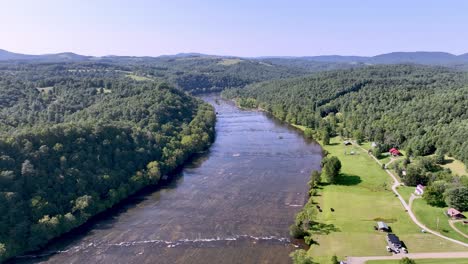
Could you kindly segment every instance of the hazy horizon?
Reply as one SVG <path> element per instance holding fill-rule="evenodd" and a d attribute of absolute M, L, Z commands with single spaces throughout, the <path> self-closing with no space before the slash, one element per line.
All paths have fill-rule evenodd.
<path fill-rule="evenodd" d="M 403 52 L 401 53 L 423 52 L 427 52 L 429 53 L 434 52 L 438 52 L 451 54 L 457 56 L 468 54 L 468 51 L 463 53 L 455 54 L 450 52 L 438 50 L 430 51 L 423 50 L 405 51 L 390 51 L 377 54 L 367 55 L 341 54 L 329 54 L 307 55 L 275 55 L 247 56 L 241 56 L 229 54 L 209 54 L 195 51 L 179 52 L 174 53 L 170 54 L 148 55 L 143 55 L 121 54 L 123 55 L 112 54 L 96 55 L 84 54 L 77 52 L 66 50 L 50 53 L 26 53 L 18 52 L 11 50 L 4 49 L 0 46 L 0 50 L 5 50 L 5 51 L 19 54 L 32 55 L 44 55 L 66 53 L 73 53 L 79 55 L 95 57 L 117 56 L 130 57 L 150 57 L 169 56 L 183 54 L 198 54 L 210 56 L 217 56 L 232 57 L 247 58 L 276 57 L 281 57 L 285 58 L 290 57 L 306 57 L 327 56 L 360 57 L 371 57 L 380 55 L 385 54 Z"/>
<path fill-rule="evenodd" d="M 209 0 L 200 2 L 187 0 L 163 1 L 136 0 L 131 2 L 122 0 L 114 1 L 109 0 L 97 1 L 86 0 L 73 3 L 56 0 L 34 1 L 29 0 L 9 1 L 4 1 L 0 25 L 2 36 L 1 49 L 24 54 L 44 54 L 68 52 L 92 56 L 116 55 L 121 56 L 156 56 L 183 53 L 197 53 L 243 57 L 339 55 L 348 56 L 371 56 L 392 52 L 433 51 L 447 52 L 457 55 L 466 54 L 468 45 L 468 17 L 464 14 L 468 7 L 468 2 L 452 0 L 446 1 L 405 1 L 401 0 L 384 2 L 366 1 L 268 1 L 264 0 L 254 1 L 241 0 L 234 3 Z"/>

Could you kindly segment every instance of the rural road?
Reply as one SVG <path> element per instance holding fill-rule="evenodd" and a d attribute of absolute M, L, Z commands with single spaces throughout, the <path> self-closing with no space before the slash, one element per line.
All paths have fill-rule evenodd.
<path fill-rule="evenodd" d="M 413 259 L 437 259 L 460 258 L 468 258 L 468 251 L 466 252 L 450 252 L 428 253 L 416 253 L 402 254 L 398 254 L 391 256 L 379 256 L 357 257 L 348 257 L 346 261 L 347 264 L 363 264 L 370 260 L 397 260 L 406 257 Z"/>
<path fill-rule="evenodd" d="M 392 189 L 394 193 L 395 193 L 402 204 L 404 208 L 408 213 L 413 222 L 421 228 L 430 233 L 444 239 L 463 246 L 468 247 L 468 244 L 445 236 L 428 228 L 424 225 L 418 221 L 416 217 L 412 211 L 410 205 L 407 204 L 401 195 L 397 192 L 397 187 L 401 185 L 397 178 L 389 169 L 385 169 L 386 172 L 393 178 L 394 182 L 393 186 L 392 184 Z M 378 164 L 382 165 L 382 164 L 374 155 L 370 154 L 369 154 Z M 355 142 L 352 144 L 360 148 L 364 151 L 367 152 L 365 149 Z M 395 160 L 392 160 L 392 161 L 387 164 L 389 164 Z M 410 204 L 414 198 L 412 198 Z M 422 254 L 426 254 L 424 253 L 419 253 Z"/>

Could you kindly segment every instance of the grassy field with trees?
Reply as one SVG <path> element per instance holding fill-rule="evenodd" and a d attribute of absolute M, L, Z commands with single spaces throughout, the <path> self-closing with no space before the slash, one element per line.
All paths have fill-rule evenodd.
<path fill-rule="evenodd" d="M 317 186 L 312 197 L 304 210 L 309 212 L 312 217 L 311 221 L 319 223 L 311 231 L 311 247 L 307 254 L 315 261 L 326 263 L 335 254 L 342 260 L 345 256 L 355 256 L 384 255 L 388 254 L 386 248 L 385 233 L 375 231 L 373 227 L 377 221 L 385 221 L 406 245 L 410 252 L 422 252 L 465 251 L 465 248 L 426 233 L 422 233 L 419 227 L 413 223 L 399 201 L 391 191 L 391 178 L 367 153 L 353 146 L 345 146 L 341 137 L 334 137 L 324 148 L 330 155 L 338 158 L 342 164 L 341 173 L 336 184 L 329 184 L 325 181 Z M 322 212 L 318 211 L 317 206 L 321 208 Z M 355 155 L 349 155 L 352 150 Z"/>

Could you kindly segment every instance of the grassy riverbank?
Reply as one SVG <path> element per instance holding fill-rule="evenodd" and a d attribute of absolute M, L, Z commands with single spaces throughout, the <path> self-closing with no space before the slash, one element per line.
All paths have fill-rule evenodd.
<path fill-rule="evenodd" d="M 329 232 L 324 232 L 314 235 L 314 240 L 318 243 L 309 249 L 308 254 L 312 256 L 314 260 L 320 263 L 324 263 L 330 260 L 331 256 L 336 255 L 341 259 L 347 256 L 387 255 L 386 249 L 385 234 L 374 230 L 373 226 L 380 220 L 386 221 L 392 229 L 405 243 L 410 252 L 424 252 L 463 251 L 467 249 L 429 234 L 421 233 L 420 228 L 412 222 L 399 201 L 391 191 L 391 178 L 368 154 L 361 149 L 353 146 L 345 146 L 339 137 L 331 138 L 331 144 L 323 147 L 332 155 L 340 158 L 342 165 L 342 177 L 337 184 L 320 186 L 317 195 L 311 199 L 324 210 L 315 217 L 318 222 L 330 225 Z"/>

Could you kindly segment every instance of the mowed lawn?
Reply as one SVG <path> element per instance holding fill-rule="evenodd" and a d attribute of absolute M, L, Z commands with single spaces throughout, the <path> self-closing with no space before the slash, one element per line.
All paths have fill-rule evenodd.
<path fill-rule="evenodd" d="M 354 146 L 344 146 L 338 137 L 331 140 L 332 145 L 324 147 L 331 155 L 336 156 L 341 160 L 343 177 L 340 184 L 323 186 L 318 195 L 312 199 L 321 206 L 323 212 L 317 214 L 317 221 L 328 224 L 333 224 L 338 231 L 327 234 L 318 234 L 314 236 L 319 245 L 311 245 L 309 253 L 319 263 L 329 261 L 331 256 L 336 255 L 342 258 L 346 256 L 356 256 L 389 255 L 386 250 L 385 233 L 375 231 L 373 227 L 380 220 L 386 221 L 405 244 L 410 252 L 431 252 L 454 251 L 463 251 L 467 249 L 429 234 L 421 233 L 420 228 L 412 222 L 399 201 L 391 191 L 391 178 L 367 153 Z M 353 150 L 355 155 L 345 155 Z M 330 208 L 334 209 L 333 213 Z"/>
<path fill-rule="evenodd" d="M 443 213 L 448 209 L 444 208 L 435 207 L 428 205 L 425 200 L 421 199 L 417 199 L 413 201 L 412 209 L 419 221 L 425 225 L 432 230 L 437 231 L 446 236 L 464 242 L 468 242 L 468 239 L 464 237 L 451 228 L 448 222 L 449 218 Z"/>
<path fill-rule="evenodd" d="M 461 222 L 458 222 L 454 223 L 454 224 L 458 230 L 459 230 L 465 234 L 466 235 L 468 235 L 468 224 L 464 224 Z"/>
<path fill-rule="evenodd" d="M 409 202 L 409 200 L 411 196 L 414 192 L 415 191 L 415 187 L 409 186 L 399 186 L 397 189 L 400 194 L 408 204 Z"/>
<path fill-rule="evenodd" d="M 459 175 L 463 175 L 468 176 L 468 172 L 466 167 L 463 162 L 452 157 L 445 156 L 446 164 L 442 165 L 442 167 L 447 168 L 448 168 L 454 173 Z"/>
<path fill-rule="evenodd" d="M 468 259 L 415 259 L 416 264 L 468 264 Z M 374 261 L 367 261 L 366 264 L 399 264 L 399 260 L 376 260 Z"/>

